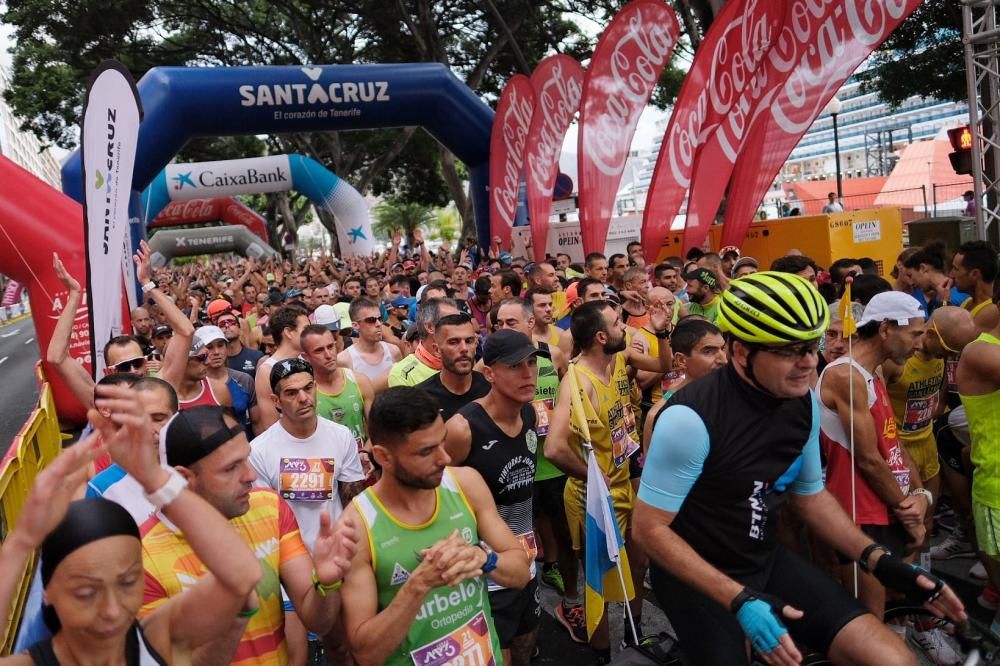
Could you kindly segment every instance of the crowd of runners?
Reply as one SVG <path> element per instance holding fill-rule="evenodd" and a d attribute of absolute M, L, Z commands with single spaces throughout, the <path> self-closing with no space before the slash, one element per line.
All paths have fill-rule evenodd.
<path fill-rule="evenodd" d="M 624 254 L 589 254 L 581 264 L 562 254 L 538 262 L 470 242 L 431 251 L 418 231 L 406 247 L 398 233 L 388 250 L 370 258 L 296 257 L 268 261 L 222 256 L 154 270 L 144 242 L 134 258 L 144 302 L 131 313 L 131 332 L 104 343 L 105 376 L 97 382 L 68 354 L 81 288 L 54 256 L 52 267 L 70 294 L 45 358 L 89 412 L 90 427 L 39 478 L 0 554 L 0 610 L 12 605 L 20 569 L 38 549 L 43 602 L 24 610 L 15 663 L 305 664 L 318 658 L 333 664 L 527 664 L 548 647 L 538 640 L 541 585 L 562 597 L 551 611 L 573 641 L 589 644 L 599 664 L 613 660 L 607 616 L 589 633 L 583 596 L 589 455 L 598 463 L 625 546 L 636 599 L 629 606 L 641 638 L 643 590 L 652 589 L 690 665 L 748 663 L 751 653 L 769 664 L 798 664 L 805 649 L 821 651 L 837 664 L 916 664 L 909 641 L 939 664 L 959 663 L 951 642 L 937 626 L 883 623 L 886 603 L 899 596 L 961 622 L 963 604 L 934 571 L 938 561 L 965 556 L 985 586 L 979 602 L 997 609 L 1000 562 L 1000 319 L 996 301 L 997 252 L 985 242 L 906 248 L 885 278 L 870 258 L 842 258 L 823 268 L 793 249 L 767 266 L 731 247 L 647 264 L 637 242 Z"/>

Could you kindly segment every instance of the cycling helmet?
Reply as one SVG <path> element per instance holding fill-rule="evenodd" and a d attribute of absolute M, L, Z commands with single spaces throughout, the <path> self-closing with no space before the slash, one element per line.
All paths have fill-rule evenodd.
<path fill-rule="evenodd" d="M 830 315 L 828 306 L 814 286 L 806 279 L 795 274 L 771 271 L 750 274 L 730 282 L 730 288 L 722 294 L 719 312 L 716 324 L 724 331 L 745 342 L 764 345 L 779 345 L 813 340 L 820 337 L 828 326 Z"/>

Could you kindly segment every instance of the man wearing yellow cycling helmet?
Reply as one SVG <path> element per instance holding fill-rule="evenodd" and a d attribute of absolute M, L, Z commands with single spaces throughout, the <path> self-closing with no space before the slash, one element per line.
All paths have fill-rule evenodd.
<path fill-rule="evenodd" d="M 670 620 L 691 664 L 747 664 L 746 639 L 768 664 L 797 664 L 801 659 L 794 640 L 826 652 L 835 663 L 882 664 L 915 664 L 903 643 L 843 589 L 808 562 L 779 545 L 775 538 L 782 508 L 787 499 L 804 524 L 889 587 L 954 618 L 966 617 L 961 603 L 949 587 L 927 572 L 913 567 L 865 535 L 824 488 L 819 453 L 819 406 L 808 388 L 817 364 L 819 342 L 829 321 L 829 308 L 809 281 L 793 274 L 762 271 L 734 280 L 722 296 L 717 323 L 727 336 L 729 364 L 674 394 L 656 419 L 633 518 L 633 533 L 650 557 L 652 587 Z"/>

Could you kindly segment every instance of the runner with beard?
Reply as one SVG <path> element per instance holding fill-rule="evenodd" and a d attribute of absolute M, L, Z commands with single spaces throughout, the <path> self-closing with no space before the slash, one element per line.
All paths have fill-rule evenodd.
<path fill-rule="evenodd" d="M 530 581 L 529 563 L 520 544 L 498 513 L 486 484 L 475 470 L 464 467 L 452 468 L 444 446 L 446 428 L 433 399 L 419 388 L 396 387 L 379 394 L 371 411 L 370 429 L 374 458 L 384 472 L 378 482 L 353 500 L 344 518 L 362 526 L 363 535 L 342 589 L 347 634 L 352 654 L 359 663 L 397 666 L 438 663 L 442 654 L 452 654 L 459 645 L 463 663 L 485 664 L 500 663 L 500 648 L 487 595 L 485 573 L 499 584 L 516 590 Z"/>
<path fill-rule="evenodd" d="M 435 352 L 441 359 L 441 371 L 423 382 L 418 386 L 434 398 L 444 419 L 450 419 L 463 406 L 474 400 L 484 397 L 490 390 L 490 384 L 482 374 L 474 369 L 476 347 L 478 338 L 470 316 L 463 314 L 454 314 L 445 316 L 438 320 L 433 336 L 424 342 L 432 342 Z"/>
<path fill-rule="evenodd" d="M 501 329 L 489 336 L 484 346 L 484 373 L 492 388 L 486 396 L 464 406 L 447 423 L 446 449 L 454 464 L 472 467 L 481 474 L 491 493 L 500 515 L 522 545 L 528 557 L 532 580 L 521 590 L 511 590 L 491 579 L 488 586 L 491 608 L 506 664 L 525 666 L 530 663 L 537 637 L 540 609 L 534 561 L 537 553 L 532 521 L 532 501 L 538 439 L 536 431 L 536 414 L 532 402 L 535 395 L 538 370 L 537 357 L 541 352 L 524 333 L 510 329 Z M 518 299 L 518 308 L 524 308 Z"/>
<path fill-rule="evenodd" d="M 587 468 L 586 453 L 580 437 L 571 431 L 571 402 L 568 398 L 570 373 L 574 373 L 581 395 L 584 413 L 575 418 L 586 418 L 592 439 L 593 453 L 601 470 L 607 477 L 616 520 L 626 541 L 626 548 L 631 550 L 630 522 L 635 493 L 630 481 L 629 459 L 641 448 L 631 401 L 631 385 L 626 366 L 662 373 L 670 369 L 672 352 L 668 341 L 670 314 L 659 304 L 650 308 L 651 325 L 659 341 L 658 358 L 646 356 L 626 345 L 625 326 L 617 309 L 606 300 L 582 304 L 573 314 L 570 332 L 581 353 L 563 379 L 545 446 L 545 456 L 569 476 L 564 495 L 567 516 L 574 550 L 582 550 L 584 537 Z M 576 642 L 587 642 L 585 613 L 574 589 L 567 589 L 562 602 L 556 609 L 556 616 Z M 610 659 L 609 636 L 605 614 L 590 644 L 605 662 Z M 641 619 L 641 596 L 630 603 L 638 629 Z M 642 589 L 643 580 L 635 581 L 635 589 Z"/>

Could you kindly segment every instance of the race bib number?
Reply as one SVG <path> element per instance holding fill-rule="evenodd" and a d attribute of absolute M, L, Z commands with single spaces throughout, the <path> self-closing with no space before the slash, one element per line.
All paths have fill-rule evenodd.
<path fill-rule="evenodd" d="M 335 474 L 335 460 L 331 458 L 282 458 L 280 464 L 280 493 L 283 499 L 298 501 L 327 501 L 333 499 L 333 493 Z"/>
<path fill-rule="evenodd" d="M 410 652 L 414 666 L 495 666 L 495 657 L 492 651 L 491 637 L 488 624 L 484 612 L 480 611 L 466 623 L 443 637 Z"/>
<path fill-rule="evenodd" d="M 945 380 L 947 384 L 947 390 L 951 393 L 958 393 L 956 377 L 958 359 L 952 358 L 948 358 L 945 362 Z"/>
<path fill-rule="evenodd" d="M 533 401 L 532 405 L 536 414 L 536 423 L 535 430 L 538 437 L 546 437 L 553 408 L 553 399 L 542 399 Z"/>
<path fill-rule="evenodd" d="M 625 408 L 621 426 L 611 429 L 612 449 L 613 462 L 617 468 L 625 464 L 630 456 L 637 452 L 640 448 L 635 428 L 635 421 L 630 404 Z"/>
<path fill-rule="evenodd" d="M 938 400 L 937 394 L 929 398 L 921 399 L 910 399 L 906 400 L 904 418 L 902 428 L 902 432 L 917 432 L 927 427 L 931 423 Z"/>

